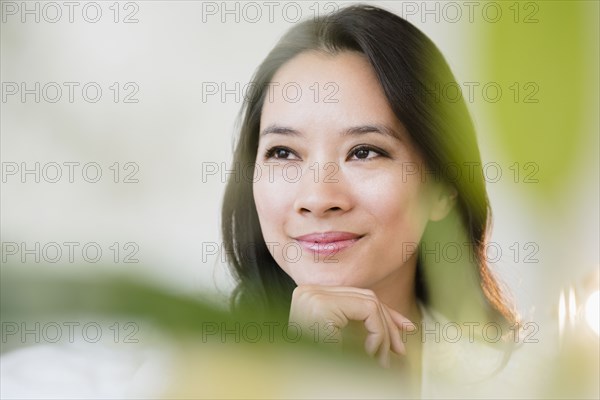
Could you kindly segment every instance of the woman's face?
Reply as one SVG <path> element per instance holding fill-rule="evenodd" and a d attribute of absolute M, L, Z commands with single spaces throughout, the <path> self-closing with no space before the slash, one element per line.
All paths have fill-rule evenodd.
<path fill-rule="evenodd" d="M 408 134 L 393 113 L 371 66 L 363 55 L 353 52 L 344 52 L 334 55 L 305 51 L 282 66 L 275 75 L 263 106 L 261 118 L 255 179 L 253 193 L 263 235 L 272 255 L 280 267 L 299 285 L 308 284 L 350 286 L 374 289 L 387 285 L 412 274 L 416 258 L 415 248 L 429 219 L 440 219 L 439 192 L 414 169 L 421 168 L 422 160 L 410 141 Z"/>

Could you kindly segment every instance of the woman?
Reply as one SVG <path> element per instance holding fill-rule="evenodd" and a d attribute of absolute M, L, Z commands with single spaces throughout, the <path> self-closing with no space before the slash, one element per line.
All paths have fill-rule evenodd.
<path fill-rule="evenodd" d="M 243 107 L 240 133 L 234 155 L 234 163 L 244 166 L 253 165 L 255 179 L 229 180 L 222 209 L 222 227 L 226 251 L 238 282 L 234 298 L 235 307 L 279 314 L 304 327 L 317 327 L 323 339 L 331 332 L 334 338 L 362 336 L 367 354 L 375 356 L 382 366 L 402 363 L 419 384 L 422 368 L 423 321 L 434 315 L 456 324 L 471 323 L 473 337 L 481 337 L 481 327 L 492 322 L 505 337 L 517 321 L 516 313 L 505 299 L 484 258 L 490 212 L 474 129 L 463 100 L 447 99 L 438 89 L 455 80 L 441 53 L 423 33 L 398 16 L 373 6 L 357 5 L 293 27 L 272 50 L 255 73 L 253 89 Z M 439 254 L 449 245 L 461 249 L 460 256 Z"/>

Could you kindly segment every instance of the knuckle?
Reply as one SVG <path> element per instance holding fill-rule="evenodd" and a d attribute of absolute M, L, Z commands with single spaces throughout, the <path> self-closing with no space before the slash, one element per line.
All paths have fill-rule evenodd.
<path fill-rule="evenodd" d="M 324 303 L 328 300 L 328 296 L 324 294 L 320 293 L 313 293 L 311 297 L 311 301 L 318 304 Z"/>
<path fill-rule="evenodd" d="M 306 297 L 306 296 L 311 294 L 313 292 L 313 288 L 310 286 L 298 286 L 293 290 L 292 297 L 295 298 Z"/>
<path fill-rule="evenodd" d="M 378 313 L 379 311 L 379 306 L 378 302 L 374 299 L 369 299 L 366 303 L 368 309 L 370 313 Z"/>
<path fill-rule="evenodd" d="M 374 291 L 370 289 L 363 289 L 364 291 L 363 293 L 367 296 L 368 296 L 374 299 L 377 299 L 377 297 Z"/>

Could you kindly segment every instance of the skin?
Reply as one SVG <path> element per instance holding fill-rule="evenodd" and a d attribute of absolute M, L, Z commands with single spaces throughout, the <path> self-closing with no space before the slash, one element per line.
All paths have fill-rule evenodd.
<path fill-rule="evenodd" d="M 364 346 L 368 355 L 375 356 L 383 366 L 390 366 L 390 352 L 405 354 L 405 345 L 400 338 L 402 329 L 411 330 L 411 321 L 418 323 L 421 318 L 415 294 L 416 247 L 428 222 L 444 218 L 452 207 L 454 198 L 437 183 L 423 180 L 421 174 L 408 172 L 408 166 L 423 168 L 423 160 L 402 124 L 393 113 L 372 67 L 361 53 L 341 52 L 334 55 L 322 52 L 311 51 L 299 54 L 281 67 L 271 81 L 279 84 L 272 87 L 262 109 L 258 150 L 256 162 L 263 175 L 253 183 L 253 193 L 263 235 L 276 262 L 299 285 L 293 295 L 289 319 L 309 327 L 317 321 L 323 334 L 333 326 L 336 338 L 344 328 L 358 321 L 365 331 Z M 326 231 L 343 231 L 362 235 L 353 246 L 330 256 L 316 254 L 305 250 L 298 254 L 297 236 Z M 299 97 L 294 89 L 282 90 L 285 85 L 292 82 L 303 91 Z M 315 81 L 320 89 L 316 98 Z"/>

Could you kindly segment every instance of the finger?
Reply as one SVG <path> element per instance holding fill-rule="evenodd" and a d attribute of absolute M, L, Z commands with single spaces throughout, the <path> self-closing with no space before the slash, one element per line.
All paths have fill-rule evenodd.
<path fill-rule="evenodd" d="M 387 330 L 378 304 L 372 299 L 361 299 L 359 300 L 362 305 L 362 309 L 357 314 L 353 315 L 363 322 L 365 330 L 367 331 L 367 337 L 365 340 L 365 350 L 369 356 L 374 357 L 381 348 L 383 347 L 386 340 Z"/>
<path fill-rule="evenodd" d="M 380 346 L 388 347 L 398 354 L 406 354 L 406 350 L 403 342 L 401 338 L 401 334 L 395 321 L 390 315 L 392 312 L 397 314 L 397 320 L 400 326 L 409 331 L 414 330 L 414 324 L 409 320 L 399 313 L 380 302 L 372 290 L 352 287 L 328 287 L 316 286 L 314 290 L 327 291 L 335 295 L 356 296 L 364 297 L 365 300 L 374 299 L 379 303 L 381 312 L 385 327 L 388 332 L 384 341 Z M 369 343 L 368 347 L 372 353 L 374 345 L 374 343 Z"/>
<path fill-rule="evenodd" d="M 345 296 L 362 298 L 365 301 L 374 301 L 378 305 L 380 316 L 384 326 L 384 332 L 381 342 L 378 337 L 373 335 L 369 338 L 369 342 L 365 342 L 365 347 L 370 355 L 372 356 L 383 348 L 387 349 L 391 348 L 391 336 L 390 331 L 396 324 L 388 317 L 384 313 L 384 309 L 385 305 L 381 302 L 372 290 L 352 287 L 328 286 L 318 286 L 316 285 L 311 287 L 311 290 L 316 293 L 327 294 L 337 297 L 341 297 Z"/>
<path fill-rule="evenodd" d="M 319 320 L 333 321 L 336 326 L 342 329 L 347 325 L 349 320 L 363 321 L 367 334 L 365 342 L 365 352 L 372 357 L 376 355 L 381 365 L 386 367 L 390 362 L 390 356 L 391 342 L 390 329 L 396 323 L 385 316 L 382 304 L 372 290 L 359 288 L 311 285 L 299 287 L 294 290 L 293 303 L 304 302 L 304 309 L 317 310 L 320 315 Z"/>
<path fill-rule="evenodd" d="M 412 331 L 417 329 L 416 325 L 411 321 L 407 318 L 398 312 L 388 307 L 389 312 L 392 319 L 395 323 L 401 330 Z"/>
<path fill-rule="evenodd" d="M 305 290 L 310 292 L 315 291 L 325 291 L 329 292 L 334 293 L 346 292 L 350 294 L 361 294 L 366 295 L 371 297 L 375 297 L 374 293 L 371 289 L 367 289 L 347 286 L 337 286 L 315 285 L 301 285 L 296 288 L 296 290 Z"/>
<path fill-rule="evenodd" d="M 381 305 L 376 297 L 368 296 L 362 296 L 343 294 L 345 292 L 332 293 L 331 297 L 337 299 L 329 304 L 335 303 L 338 312 L 341 312 L 345 321 L 349 320 L 362 321 L 367 334 L 365 341 L 365 350 L 369 356 L 373 357 L 381 350 L 389 349 L 389 345 L 388 329 L 381 309 Z M 383 355 L 379 354 L 383 357 L 385 356 L 385 350 Z"/>
<path fill-rule="evenodd" d="M 377 295 L 370 289 L 357 288 L 353 287 L 325 286 L 309 285 L 302 286 L 307 293 L 315 293 L 328 294 L 340 296 L 346 296 L 359 297 L 365 300 L 375 300 L 379 302 Z M 298 290 L 299 287 L 295 289 Z"/>
<path fill-rule="evenodd" d="M 400 331 L 398 327 L 394 322 L 391 316 L 390 308 L 384 305 L 383 304 L 383 308 L 385 316 L 388 321 L 388 329 L 390 330 L 391 344 L 392 351 L 399 355 L 405 355 L 406 351 L 405 346 L 401 339 L 401 335 Z"/>
<path fill-rule="evenodd" d="M 390 368 L 391 360 L 389 348 L 386 350 L 382 351 L 377 359 L 380 366 L 384 368 Z"/>
<path fill-rule="evenodd" d="M 384 334 L 384 339 L 381 345 L 380 350 L 380 363 L 384 368 L 389 368 L 390 363 L 391 337 L 391 333 L 390 328 L 394 325 L 391 320 L 387 318 L 384 310 L 385 306 L 378 300 L 375 302 L 378 306 L 381 318 L 385 329 Z"/>
<path fill-rule="evenodd" d="M 377 352 L 383 357 L 385 352 L 382 348 L 388 348 L 397 354 L 401 355 L 406 354 L 406 349 L 402 339 L 402 335 L 394 319 L 390 315 L 392 312 L 398 314 L 396 319 L 403 328 L 409 331 L 414 330 L 414 324 L 402 315 L 379 301 L 375 295 L 371 290 L 358 288 L 346 287 L 328 287 L 324 290 L 331 289 L 331 294 L 338 295 L 355 296 L 364 297 L 365 300 L 374 299 L 378 302 L 387 333 Z M 370 355 L 373 355 L 376 339 L 371 337 L 372 343 L 366 343 L 365 347 Z"/>

